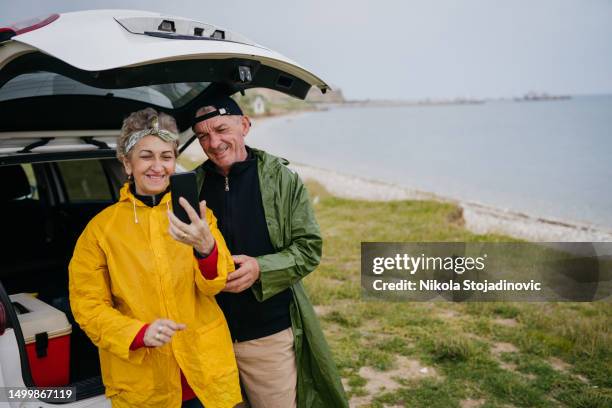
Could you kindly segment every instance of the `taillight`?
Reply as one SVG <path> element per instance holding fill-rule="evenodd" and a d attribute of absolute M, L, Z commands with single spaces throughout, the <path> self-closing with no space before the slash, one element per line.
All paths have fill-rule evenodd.
<path fill-rule="evenodd" d="M 9 39 L 16 35 L 22 34 L 38 29 L 47 25 L 51 23 L 59 18 L 59 14 L 55 13 L 47 16 L 33 18 L 15 23 L 7 27 L 0 27 L 0 41 L 4 41 Z"/>
<path fill-rule="evenodd" d="M 0 28 L 0 43 L 4 41 L 6 41 L 10 39 L 16 35 L 15 31 L 9 28 Z"/>

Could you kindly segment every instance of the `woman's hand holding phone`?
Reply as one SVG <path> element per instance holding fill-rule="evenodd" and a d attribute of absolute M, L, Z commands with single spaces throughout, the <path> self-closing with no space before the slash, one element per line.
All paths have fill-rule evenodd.
<path fill-rule="evenodd" d="M 202 201 L 199 203 L 201 218 L 191 206 L 185 198 L 179 197 L 179 203 L 184 209 L 192 223 L 188 224 L 183 222 L 171 211 L 168 212 L 169 222 L 169 234 L 176 240 L 191 246 L 202 256 L 207 256 L 214 249 L 215 241 L 205 218 L 206 208 L 206 202 Z"/>

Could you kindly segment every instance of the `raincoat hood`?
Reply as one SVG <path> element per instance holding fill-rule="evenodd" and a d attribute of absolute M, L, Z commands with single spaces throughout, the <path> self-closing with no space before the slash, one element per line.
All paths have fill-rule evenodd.
<path fill-rule="evenodd" d="M 119 202 L 124 202 L 128 201 L 132 203 L 134 216 L 134 222 L 138 224 L 138 217 L 136 209 L 137 206 L 142 207 L 149 207 L 134 195 L 130 187 L 131 186 L 129 182 L 126 182 L 120 190 Z M 169 212 L 170 211 L 171 195 L 169 192 L 165 192 L 160 201 L 157 205 L 165 205 Z"/>
<path fill-rule="evenodd" d="M 139 206 L 147 206 L 132 193 L 129 182 L 126 182 L 121 188 L 119 194 L 119 202 L 126 201 L 130 201 L 135 200 Z M 165 204 L 171 202 L 171 196 L 169 191 L 165 192 L 160 201 L 159 204 Z"/>

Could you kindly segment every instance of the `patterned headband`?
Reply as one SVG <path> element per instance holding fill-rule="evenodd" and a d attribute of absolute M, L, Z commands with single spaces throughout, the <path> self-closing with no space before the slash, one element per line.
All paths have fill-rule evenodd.
<path fill-rule="evenodd" d="M 159 129 L 158 118 L 154 117 L 152 121 L 153 127 L 144 129 L 136 132 L 132 133 L 127 140 L 124 150 L 126 155 L 140 140 L 146 136 L 151 135 L 157 136 L 166 142 L 173 142 L 178 141 L 179 137 L 178 135 L 174 133 L 164 129 Z"/>

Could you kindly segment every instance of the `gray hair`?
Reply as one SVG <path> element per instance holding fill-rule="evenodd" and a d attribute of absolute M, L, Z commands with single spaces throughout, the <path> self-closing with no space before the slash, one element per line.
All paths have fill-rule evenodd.
<path fill-rule="evenodd" d="M 117 144 L 116 148 L 117 154 L 117 158 L 121 161 L 128 156 L 132 146 L 127 146 L 130 142 L 130 137 L 137 132 L 145 131 L 148 129 L 157 129 L 177 135 L 178 135 L 178 128 L 175 119 L 171 116 L 165 113 L 156 111 L 155 109 L 150 107 L 131 113 L 123 122 L 120 135 L 117 140 Z M 175 156 L 178 155 L 178 140 L 173 140 L 173 144 Z M 158 136 L 166 141 L 166 139 L 152 131 L 150 134 Z"/>

